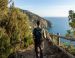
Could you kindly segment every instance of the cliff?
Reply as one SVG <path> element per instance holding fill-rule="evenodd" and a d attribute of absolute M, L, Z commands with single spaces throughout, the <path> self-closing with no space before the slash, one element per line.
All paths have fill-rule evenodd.
<path fill-rule="evenodd" d="M 22 9 L 20 10 L 24 13 L 28 15 L 26 16 L 28 16 L 33 28 L 37 25 L 36 24 L 37 20 L 40 20 L 41 24 L 42 27 L 46 28 L 50 28 L 51 26 L 51 22 L 50 22 L 43 18 L 27 10 L 22 10 Z"/>

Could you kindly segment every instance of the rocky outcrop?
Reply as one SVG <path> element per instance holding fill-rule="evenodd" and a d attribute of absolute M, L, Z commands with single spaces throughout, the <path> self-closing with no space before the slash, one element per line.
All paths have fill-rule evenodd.
<path fill-rule="evenodd" d="M 33 29 L 36 25 L 37 20 L 40 20 L 41 24 L 42 27 L 46 28 L 50 28 L 51 26 L 51 22 L 50 22 L 43 18 L 27 10 L 21 10 L 22 12 L 28 15 L 29 19 L 32 24 Z"/>

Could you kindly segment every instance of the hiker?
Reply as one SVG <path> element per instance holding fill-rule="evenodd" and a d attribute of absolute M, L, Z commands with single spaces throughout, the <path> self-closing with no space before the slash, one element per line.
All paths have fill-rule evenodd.
<path fill-rule="evenodd" d="M 38 27 L 34 28 L 33 33 L 34 42 L 36 55 L 36 58 L 39 58 L 38 52 L 39 54 L 40 52 L 40 58 L 44 58 L 43 57 L 43 55 L 42 46 L 41 46 L 44 38 L 46 37 L 44 33 L 44 31 L 40 26 L 40 21 L 37 21 L 37 26 Z M 40 51 L 38 51 L 39 48 Z"/>

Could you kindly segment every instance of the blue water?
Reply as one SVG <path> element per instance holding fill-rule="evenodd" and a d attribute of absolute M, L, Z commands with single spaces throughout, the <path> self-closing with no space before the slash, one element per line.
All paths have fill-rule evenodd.
<path fill-rule="evenodd" d="M 60 35 L 65 36 L 65 34 L 68 32 L 66 31 L 70 29 L 69 22 L 67 17 L 45 17 L 46 19 L 52 23 L 52 28 L 50 28 L 47 30 L 51 33 L 55 34 L 60 33 Z M 70 40 L 62 39 L 59 41 L 64 42 L 65 42 L 69 44 L 72 43 L 70 44 L 75 44 L 75 42 L 71 42 Z"/>
<path fill-rule="evenodd" d="M 49 22 L 50 20 L 52 24 L 52 28 L 49 29 L 49 32 L 54 34 L 59 33 L 62 35 L 65 35 L 68 29 L 69 31 L 70 27 L 68 23 L 68 18 L 66 17 L 46 17 L 46 18 Z"/>

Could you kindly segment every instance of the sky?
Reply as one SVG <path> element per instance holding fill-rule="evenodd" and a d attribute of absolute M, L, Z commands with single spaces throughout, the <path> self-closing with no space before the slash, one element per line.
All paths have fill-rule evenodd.
<path fill-rule="evenodd" d="M 50 17 L 67 17 L 68 15 L 68 11 L 71 10 L 75 10 L 75 0 L 14 0 L 15 6 L 25 10 L 28 10 L 34 13 L 43 17 L 47 17 L 45 16 Z"/>

